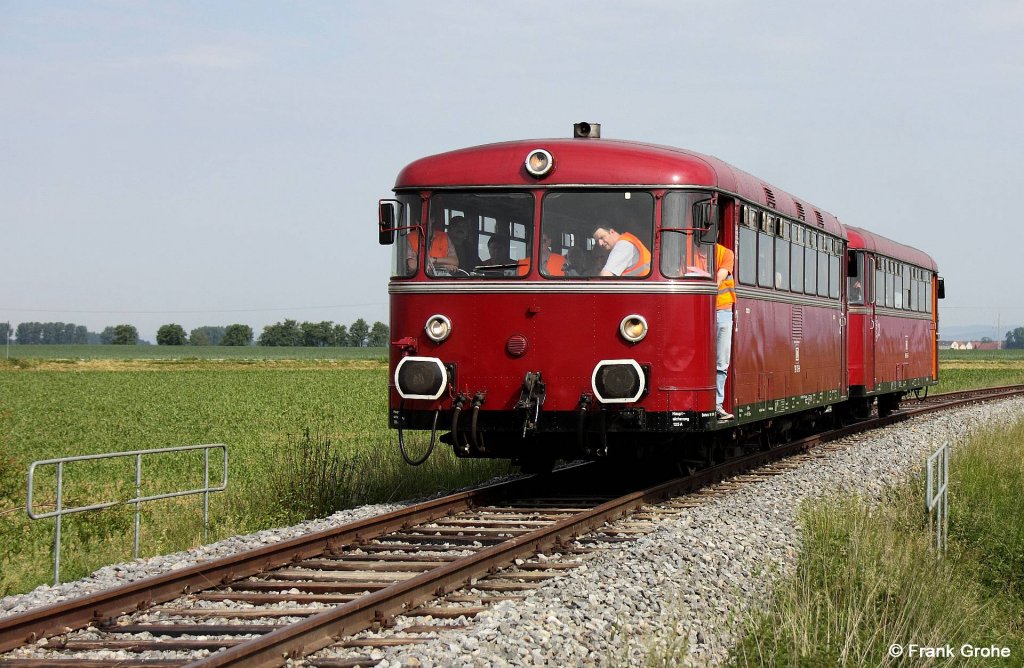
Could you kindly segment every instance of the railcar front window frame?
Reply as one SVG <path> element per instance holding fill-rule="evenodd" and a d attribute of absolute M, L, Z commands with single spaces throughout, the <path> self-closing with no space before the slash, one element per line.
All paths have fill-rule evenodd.
<path fill-rule="evenodd" d="M 706 243 L 700 239 L 701 232 L 717 221 L 693 221 L 694 207 L 703 202 L 710 204 L 711 193 L 704 191 L 692 191 L 674 190 L 666 193 L 662 199 L 662 210 L 660 244 L 660 270 L 662 275 L 668 278 L 699 278 L 712 279 L 714 270 L 714 243 Z"/>
<path fill-rule="evenodd" d="M 543 277 L 555 280 L 579 278 L 640 280 L 648 277 L 652 274 L 656 204 L 654 194 L 648 190 L 620 188 L 550 190 L 545 192 L 541 203 L 540 234 L 552 240 L 551 252 L 565 255 L 564 275 L 549 273 L 547 265 L 540 268 Z M 651 257 L 645 268 L 636 264 L 622 267 L 621 272 L 637 267 L 634 273 L 602 276 L 601 271 L 606 267 L 610 251 L 602 248 L 593 235 L 597 228 L 635 236 Z"/>
<path fill-rule="evenodd" d="M 396 278 L 408 278 L 414 276 L 418 270 L 419 254 L 415 251 L 418 247 L 423 202 L 418 193 L 400 192 L 395 195 L 399 203 L 399 219 L 396 225 L 398 229 L 392 249 L 391 277 Z"/>
<path fill-rule="evenodd" d="M 441 190 L 432 193 L 429 200 L 427 221 L 429 258 L 424 270 L 428 278 L 439 280 L 468 279 L 521 279 L 529 273 L 532 258 L 535 200 L 534 192 L 523 190 L 489 192 L 469 190 Z M 451 264 L 453 254 L 455 264 Z"/>

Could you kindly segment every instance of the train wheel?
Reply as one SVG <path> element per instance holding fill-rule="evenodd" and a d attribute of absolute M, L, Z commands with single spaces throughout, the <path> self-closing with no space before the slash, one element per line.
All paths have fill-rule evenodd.
<path fill-rule="evenodd" d="M 886 417 L 890 415 L 899 408 L 900 399 L 900 395 L 896 394 L 887 394 L 878 397 L 878 413 L 879 417 Z"/>

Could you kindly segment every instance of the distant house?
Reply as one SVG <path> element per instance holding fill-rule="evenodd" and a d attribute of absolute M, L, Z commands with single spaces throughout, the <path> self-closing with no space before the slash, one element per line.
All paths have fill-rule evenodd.
<path fill-rule="evenodd" d="M 949 344 L 949 348 L 953 350 L 983 350 L 985 351 L 998 350 L 1002 348 L 1001 342 L 995 341 L 988 342 L 974 341 L 954 341 Z"/>

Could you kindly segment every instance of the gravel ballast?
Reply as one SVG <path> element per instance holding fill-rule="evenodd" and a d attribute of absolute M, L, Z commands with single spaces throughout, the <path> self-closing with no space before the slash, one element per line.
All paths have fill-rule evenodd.
<path fill-rule="evenodd" d="M 527 595 L 526 600 L 500 602 L 468 622 L 469 628 L 457 633 L 442 633 L 428 644 L 375 650 L 371 655 L 378 666 L 399 666 L 644 665 L 647 650 L 667 641 L 673 628 L 688 638 L 688 664 L 719 665 L 729 654 L 748 608 L 764 603 L 777 579 L 791 573 L 799 547 L 798 512 L 802 500 L 840 493 L 858 493 L 871 499 L 923 466 L 926 457 L 944 442 L 954 446 L 980 427 L 1014 421 L 1024 414 L 1024 399 L 1012 399 L 919 418 L 846 440 L 857 445 L 809 461 L 797 469 L 742 488 L 665 520 L 650 534 L 586 556 L 582 565 Z M 337 513 L 326 519 L 226 540 L 191 551 L 106 567 L 82 580 L 53 587 L 42 586 L 28 594 L 0 599 L 0 617 L 144 578 L 393 510 L 401 505 L 377 505 Z M 424 621 L 400 618 L 394 633 L 401 634 L 403 626 Z"/>

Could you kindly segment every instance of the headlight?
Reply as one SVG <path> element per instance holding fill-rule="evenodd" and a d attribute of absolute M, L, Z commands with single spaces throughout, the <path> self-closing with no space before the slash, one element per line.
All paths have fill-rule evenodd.
<path fill-rule="evenodd" d="M 451 321 L 446 316 L 439 314 L 434 314 L 426 322 L 424 330 L 429 339 L 437 343 L 441 343 L 449 337 L 452 329 Z"/>
<path fill-rule="evenodd" d="M 394 377 L 395 385 L 401 397 L 407 399 L 417 399 L 436 400 L 444 393 L 449 381 L 447 370 L 443 363 L 437 358 L 409 356 L 402 359 L 397 365 Z"/>
<path fill-rule="evenodd" d="M 643 369 L 635 360 L 627 359 L 620 360 L 603 360 L 595 366 L 592 376 L 592 388 L 598 401 L 605 404 L 614 403 L 629 403 L 637 401 L 643 394 L 646 384 L 646 379 Z"/>
<path fill-rule="evenodd" d="M 632 343 L 636 343 L 642 340 L 647 335 L 648 329 L 648 325 L 646 320 L 643 316 L 636 314 L 625 316 L 621 322 L 619 327 L 619 331 L 623 338 Z"/>
<path fill-rule="evenodd" d="M 537 178 L 543 177 L 550 172 L 553 167 L 553 156 L 547 151 L 543 149 L 534 149 L 527 157 L 525 163 L 525 167 L 529 174 Z"/>

